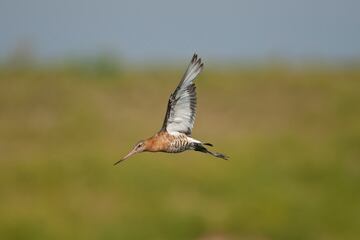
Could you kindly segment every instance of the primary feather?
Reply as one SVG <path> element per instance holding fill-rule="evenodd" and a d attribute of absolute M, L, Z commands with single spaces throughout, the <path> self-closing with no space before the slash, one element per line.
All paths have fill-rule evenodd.
<path fill-rule="evenodd" d="M 166 115 L 163 123 L 162 130 L 171 133 L 183 133 L 190 136 L 194 124 L 196 112 L 196 88 L 194 82 L 195 79 L 203 69 L 203 63 L 201 62 L 201 58 L 198 58 L 197 54 L 194 54 L 190 63 L 182 79 L 179 84 L 175 90 L 170 96 L 167 109 Z"/>

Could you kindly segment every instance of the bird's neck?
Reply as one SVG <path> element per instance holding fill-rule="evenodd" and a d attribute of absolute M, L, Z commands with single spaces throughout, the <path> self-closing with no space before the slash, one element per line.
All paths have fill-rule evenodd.
<path fill-rule="evenodd" d="M 160 132 L 145 141 L 146 147 L 146 151 L 152 152 L 156 152 L 165 151 L 166 148 L 169 141 L 168 140 L 164 133 Z"/>

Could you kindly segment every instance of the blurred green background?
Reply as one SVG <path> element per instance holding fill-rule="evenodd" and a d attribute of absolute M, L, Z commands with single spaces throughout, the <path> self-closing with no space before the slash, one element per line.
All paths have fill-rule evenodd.
<path fill-rule="evenodd" d="M 122 0 L 33 0 L 23 1 L 1 0 L 0 8 L 0 240 L 126 239 L 177 240 L 290 240 L 314 239 L 319 240 L 360 240 L 360 31 L 359 0 L 280 0 L 222 1 L 190 0 L 174 1 L 160 0 L 144 1 Z M 187 152 L 179 154 L 149 153 L 139 154 L 117 166 L 112 165 L 127 153 L 137 141 L 152 136 L 161 127 L 169 95 L 177 85 L 195 51 L 204 59 L 205 69 L 197 80 L 198 108 L 193 137 L 214 144 L 216 150 L 230 156 L 230 161 L 225 161 L 197 152 Z"/>
<path fill-rule="evenodd" d="M 346 66 L 315 65 L 297 66 L 274 63 L 224 68 L 218 67 L 206 68 L 197 80 L 198 94 L 198 115 L 193 134 L 196 138 L 214 143 L 216 149 L 229 155 L 229 162 L 196 152 L 188 152 L 180 154 L 146 153 L 138 155 L 115 167 L 111 165 L 129 151 L 136 141 L 150 136 L 161 127 L 168 96 L 176 86 L 187 63 L 159 68 L 122 68 L 100 58 L 79 65 L 71 62 L 71 67 L 64 66 L 32 67 L 11 63 L 16 67 L 3 66 L 0 72 L 0 149 L 1 153 L 0 196 L 0 239 L 358 239 L 360 235 L 360 108 L 360 71 L 358 65 Z"/>

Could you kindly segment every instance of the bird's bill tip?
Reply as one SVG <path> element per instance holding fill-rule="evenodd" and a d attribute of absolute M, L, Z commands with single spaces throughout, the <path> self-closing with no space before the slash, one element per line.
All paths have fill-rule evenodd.
<path fill-rule="evenodd" d="M 134 151 L 136 150 L 133 150 L 130 152 L 124 157 L 118 161 L 114 163 L 114 166 L 127 159 L 138 152 Z"/>
<path fill-rule="evenodd" d="M 113 164 L 114 166 L 118 164 L 124 160 L 125 159 L 120 159 L 120 160 L 116 162 Z"/>

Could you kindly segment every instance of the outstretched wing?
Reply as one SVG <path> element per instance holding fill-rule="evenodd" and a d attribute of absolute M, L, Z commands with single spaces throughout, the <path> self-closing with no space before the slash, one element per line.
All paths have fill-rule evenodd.
<path fill-rule="evenodd" d="M 203 67 L 203 63 L 201 62 L 201 58 L 198 58 L 197 54 L 194 54 L 190 63 L 182 79 L 179 84 L 175 90 L 170 96 L 165 117 L 161 131 L 174 132 L 178 132 L 183 133 L 187 135 L 191 135 L 191 131 L 193 127 L 195 119 L 196 109 L 196 89 L 194 81 L 198 74 L 202 71 Z"/>

